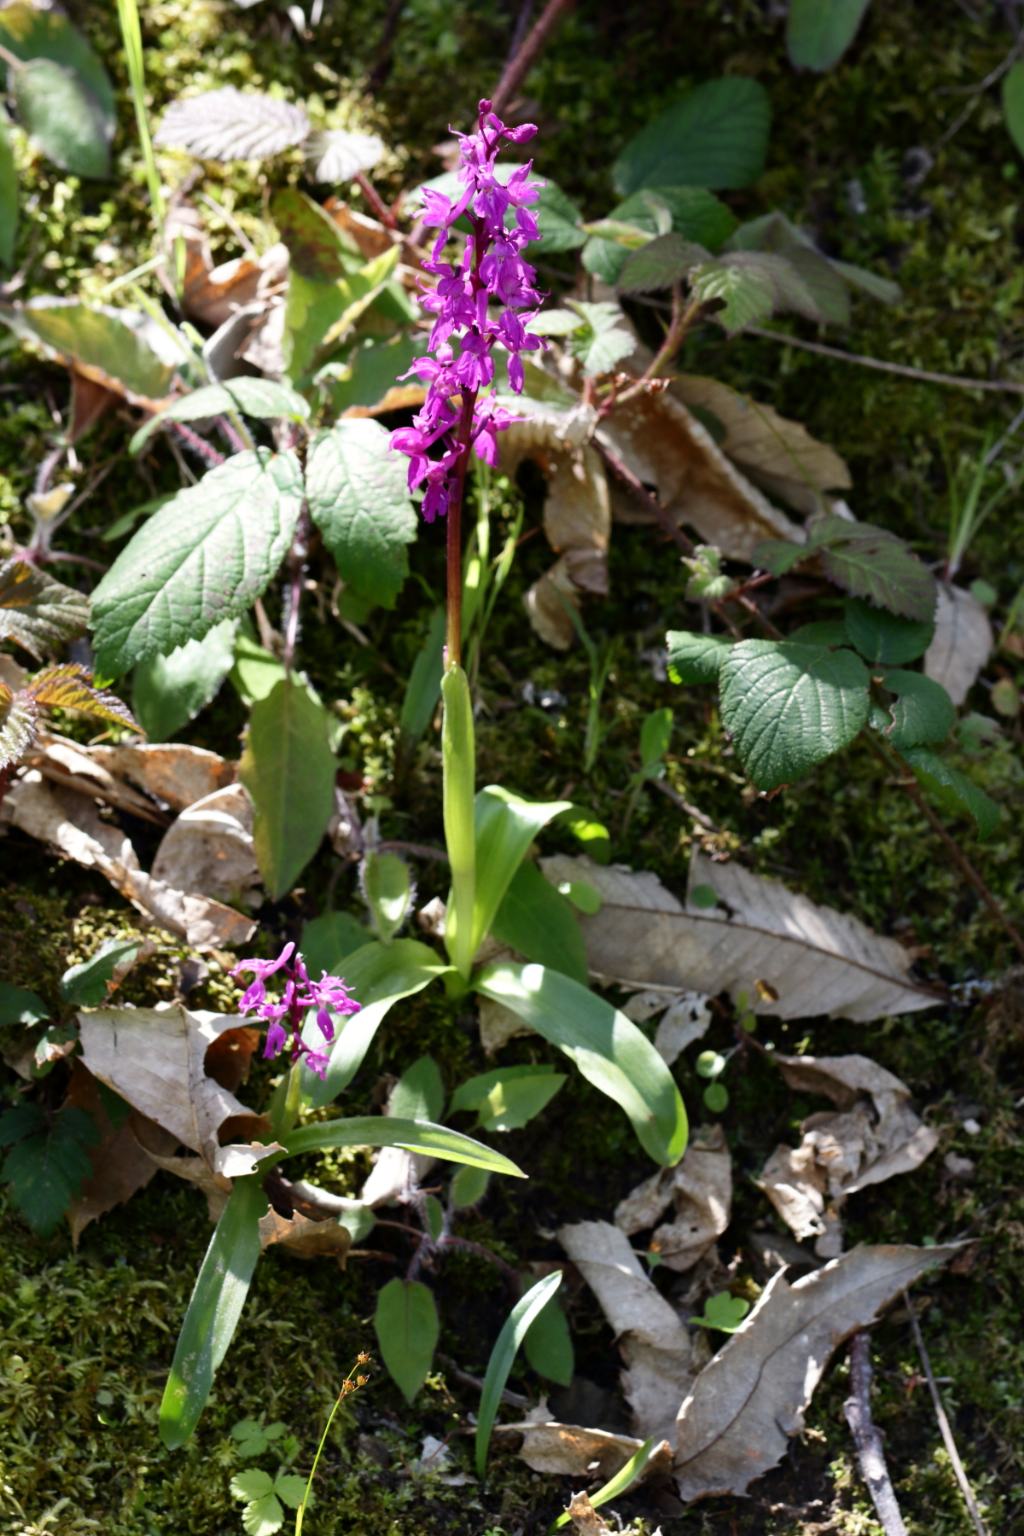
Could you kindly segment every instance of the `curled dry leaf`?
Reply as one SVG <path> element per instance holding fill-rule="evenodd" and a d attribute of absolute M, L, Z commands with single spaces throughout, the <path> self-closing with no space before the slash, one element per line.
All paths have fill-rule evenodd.
<path fill-rule="evenodd" d="M 698 1355 L 704 1341 L 694 1341 L 671 1305 L 655 1287 L 620 1228 L 603 1221 L 590 1221 L 562 1227 L 556 1235 L 594 1293 L 612 1330 L 616 1334 L 625 1367 L 622 1377 L 623 1392 L 632 1409 L 638 1436 L 669 1434 L 682 1396 L 688 1390 L 700 1363 Z"/>
<path fill-rule="evenodd" d="M 108 1114 L 95 1078 L 79 1058 L 72 1063 L 67 1103 L 91 1114 L 99 1133 L 99 1141 L 88 1150 L 93 1172 L 79 1190 L 67 1211 L 73 1246 L 77 1248 L 81 1235 L 91 1222 L 128 1200 L 149 1183 L 158 1167 L 137 1138 L 134 1111 L 115 1125 Z M 175 1140 L 152 1123 L 148 1128 L 150 1140 L 168 1155 L 174 1151 Z"/>
<path fill-rule="evenodd" d="M 513 424 L 502 436 L 502 467 L 511 476 L 526 458 L 537 463 L 548 483 L 543 516 L 545 534 L 560 559 L 529 590 L 524 601 L 534 629 L 546 642 L 559 649 L 567 649 L 573 640 L 573 626 L 566 604 L 578 606 L 580 593 L 607 594 L 607 555 L 611 525 L 610 494 L 602 459 L 585 441 L 593 425 L 593 411 L 579 407 L 567 410 L 534 406 L 524 419 Z"/>
<path fill-rule="evenodd" d="M 542 1473 L 609 1480 L 644 1444 L 641 1439 L 577 1425 L 561 1423 L 553 1419 L 546 1401 L 542 1401 L 538 1407 L 529 1411 L 524 1420 L 517 1423 L 496 1425 L 496 1433 L 517 1432 L 522 1434 L 521 1457 L 531 1469 Z M 648 1476 L 653 1471 L 665 1472 L 671 1465 L 672 1450 L 667 1440 L 648 1469 Z"/>
<path fill-rule="evenodd" d="M 984 608 L 968 590 L 944 583 L 938 583 L 934 635 L 924 657 L 924 673 L 944 688 L 958 707 L 963 703 L 993 648 L 993 631 Z"/>
<path fill-rule="evenodd" d="M 599 866 L 586 859 L 557 855 L 539 861 L 550 882 L 583 881 L 597 888 L 603 900 L 599 912 L 581 919 L 590 970 L 597 978 L 631 987 L 745 993 L 752 1010 L 785 1019 L 827 1014 L 863 1023 L 885 1014 L 915 1011 L 937 1004 L 939 997 L 910 976 L 911 956 L 896 941 L 878 935 L 858 920 L 812 901 L 734 863 L 714 863 L 696 850 L 690 865 L 689 891 L 705 887 L 717 898 L 715 907 L 682 903 L 652 874 L 635 872 L 623 866 Z"/>
<path fill-rule="evenodd" d="M 207 1072 L 207 1051 L 228 1032 L 250 1029 L 238 1016 L 195 1011 L 176 1005 L 159 1009 L 114 1008 L 83 1011 L 78 1016 L 84 1063 L 91 1073 L 173 1137 L 177 1143 L 200 1155 L 208 1166 L 227 1177 L 226 1168 L 251 1172 L 252 1159 L 246 1168 L 226 1155 L 244 1149 L 220 1147 L 220 1134 L 230 1122 L 230 1131 L 255 1138 L 266 1134 L 265 1119 L 251 1111 Z"/>
<path fill-rule="evenodd" d="M 96 807 L 67 789 L 48 785 L 37 770 L 28 771 L 12 786 L 0 808 L 0 824 L 6 823 L 55 849 L 58 853 L 86 867 L 97 869 L 127 900 L 162 927 L 183 937 L 189 946 L 197 951 L 241 947 L 254 931 L 254 922 L 222 903 L 175 889 L 142 870 L 130 840 L 115 826 L 103 820 Z"/>
<path fill-rule="evenodd" d="M 233 781 L 235 774 L 234 765 L 212 751 L 180 743 L 92 746 L 88 751 L 93 760 L 117 778 L 128 782 L 173 810 L 180 811 Z"/>
<path fill-rule="evenodd" d="M 115 776 L 94 756 L 97 750 L 41 730 L 35 749 L 29 755 L 28 761 L 49 781 L 77 793 L 100 799 L 106 804 L 141 818 L 162 824 L 166 818 L 155 810 L 149 798 Z"/>
<path fill-rule="evenodd" d="M 928 1247 L 894 1246 L 860 1246 L 791 1286 L 781 1271 L 771 1280 L 749 1316 L 697 1378 L 679 1411 L 676 1440 L 675 1475 L 681 1497 L 689 1502 L 713 1495 L 745 1493 L 751 1482 L 774 1466 L 786 1451 L 788 1438 L 801 1430 L 806 1407 L 834 1350 L 854 1332 L 869 1325 L 889 1302 L 931 1268 L 952 1258 L 961 1245 Z"/>
<path fill-rule="evenodd" d="M 611 413 L 600 426 L 598 438 L 646 485 L 653 487 L 662 506 L 678 522 L 694 528 L 704 540 L 717 546 L 728 557 L 751 562 L 755 547 L 763 539 L 780 538 L 803 544 L 805 533 L 757 490 L 715 443 L 713 437 L 681 401 L 668 392 L 653 394 L 644 392 Z M 615 505 L 624 522 L 651 522 L 655 518 L 633 499 Z"/>
<path fill-rule="evenodd" d="M 823 494 L 852 488 L 852 480 L 846 462 L 832 448 L 814 439 L 802 424 L 779 415 L 772 407 L 756 401 L 718 380 L 702 376 L 682 375 L 671 384 L 672 391 L 695 415 L 708 414 L 718 447 L 760 488 L 807 515 L 823 510 Z"/>
<path fill-rule="evenodd" d="M 261 883 L 253 843 L 253 810 L 248 791 L 240 784 L 230 784 L 196 801 L 185 809 L 167 831 L 158 849 L 152 868 L 153 877 L 175 887 L 218 899 L 236 900 L 249 898 Z"/>
<path fill-rule="evenodd" d="M 632 1021 L 639 1023 L 661 1014 L 657 1027 L 654 1042 L 655 1048 L 668 1065 L 672 1065 L 686 1048 L 705 1034 L 711 1022 L 711 1015 L 706 994 L 685 990 L 674 997 L 659 989 L 645 989 L 633 994 L 622 1010 Z"/>
<path fill-rule="evenodd" d="M 283 1216 L 271 1207 L 258 1222 L 262 1250 L 276 1245 L 295 1258 L 310 1259 L 326 1256 L 336 1257 L 343 1269 L 351 1242 L 351 1234 L 336 1219 L 313 1220 L 297 1212 L 290 1217 Z"/>
<path fill-rule="evenodd" d="M 649 1246 L 658 1254 L 661 1263 L 681 1273 L 692 1268 L 712 1247 L 730 1223 L 732 1190 L 731 1160 L 722 1128 L 714 1125 L 690 1142 L 683 1160 L 673 1168 L 662 1169 L 636 1187 L 615 1207 L 614 1222 L 628 1237 L 655 1227 Z M 671 1205 L 673 1212 L 671 1221 L 656 1226 L 661 1216 Z"/>
<path fill-rule="evenodd" d="M 812 1114 L 801 1125 L 802 1142 L 797 1149 L 781 1144 L 766 1162 L 758 1183 L 798 1239 L 816 1238 L 816 1252 L 822 1257 L 833 1257 L 842 1241 L 838 1207 L 849 1194 L 920 1166 L 938 1144 L 937 1132 L 923 1124 L 911 1108 L 908 1088 L 897 1078 L 866 1057 L 856 1055 L 828 1058 L 776 1056 L 772 1058 L 791 1088 L 832 1098 L 838 1111 Z"/>

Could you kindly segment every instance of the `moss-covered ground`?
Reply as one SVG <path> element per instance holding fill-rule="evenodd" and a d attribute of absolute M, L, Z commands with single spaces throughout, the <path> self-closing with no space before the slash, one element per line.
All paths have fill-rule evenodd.
<path fill-rule="evenodd" d="M 857 749 L 771 802 L 752 798 L 702 692 L 673 693 L 648 663 L 668 623 L 685 623 L 684 572 L 651 531 L 622 528 L 612 542 L 610 598 L 585 610 L 591 634 L 619 638 L 602 708 L 603 741 L 594 772 L 582 775 L 587 662 L 545 650 L 524 625 L 520 597 L 549 559 L 541 538 L 525 542 L 495 615 L 481 665 L 480 775 L 539 798 L 571 793 L 611 827 L 614 855 L 682 890 L 695 825 L 662 794 L 645 793 L 624 833 L 625 784 L 638 765 L 639 723 L 652 707 L 678 705 L 666 782 L 713 822 L 715 845 L 915 946 L 924 972 L 954 985 L 954 1002 L 928 1014 L 861 1027 L 827 1020 L 761 1028 L 780 1047 L 863 1052 L 904 1077 L 942 1141 L 923 1169 L 850 1202 L 850 1241 L 974 1240 L 960 1265 L 918 1289 L 923 1328 L 968 1473 L 994 1536 L 1024 1531 L 1024 1362 L 1019 1285 L 1024 1257 L 1024 988 L 1010 948 L 906 797 Z M 745 215 L 777 206 L 809 227 L 829 252 L 898 278 L 905 295 L 895 310 L 859 303 L 843 347 L 919 368 L 994 379 L 1021 375 L 1021 163 L 1002 126 L 997 86 L 983 91 L 955 135 L 947 131 L 1013 44 L 998 7 L 941 1 L 873 7 L 855 51 L 831 76 L 798 76 L 786 62 L 779 7 L 749 0 L 577 6 L 528 79 L 547 171 L 595 217 L 610 206 L 607 167 L 620 145 L 686 83 L 735 69 L 764 80 L 775 109 L 769 164 L 760 186 L 731 199 Z M 372 1351 L 375 1291 L 406 1263 L 402 1241 L 372 1238 L 377 1255 L 339 1269 L 272 1256 L 262 1262 L 236 1343 L 194 1441 L 172 1455 L 157 1440 L 154 1418 L 174 1340 L 209 1229 L 203 1201 L 189 1188 L 161 1174 L 146 1191 L 87 1230 L 76 1253 L 65 1233 L 43 1242 L 9 1213 L 0 1250 L 0 1529 L 8 1536 L 219 1536 L 242 1529 L 227 1483 L 240 1464 L 229 1427 L 243 1416 L 283 1421 L 299 1440 L 305 1468 L 339 1383 L 360 1350 Z M 408 0 L 387 53 L 382 0 L 331 5 L 312 42 L 301 42 L 276 6 L 163 0 L 142 7 L 154 109 L 181 92 L 223 84 L 274 89 L 314 103 L 332 122 L 379 130 L 394 148 L 393 187 L 437 166 L 428 150 L 497 79 L 518 7 Z M 489 1484 L 452 1486 L 412 1470 L 425 1434 L 448 1437 L 459 1465 L 476 1396 L 453 1368 L 479 1376 L 508 1302 L 502 1279 L 473 1253 L 460 1252 L 436 1279 L 446 1359 L 411 1409 L 380 1370 L 340 1416 L 328 1446 L 308 1536 L 507 1536 L 543 1531 L 564 1503 L 564 1487 L 531 1473 L 499 1447 Z M 856 513 L 904 534 L 930 562 L 944 556 L 953 464 L 974 461 L 1011 421 L 1020 399 L 914 383 L 753 338 L 728 344 L 705 330 L 690 343 L 690 363 L 770 402 L 837 448 L 852 467 Z M 401 686 L 426 630 L 426 589 L 441 594 L 441 549 L 425 535 L 397 613 L 367 620 L 368 648 L 311 614 L 301 644 L 313 679 L 346 716 L 342 763 L 385 799 L 388 835 L 434 844 L 440 840 L 439 754 L 429 738 L 398 785 L 392 780 Z M 647 1171 L 620 1114 L 574 1078 L 549 1115 L 507 1143 L 534 1176 L 526 1189 L 497 1187 L 463 1230 L 508 1260 L 556 1257 L 552 1231 L 562 1220 L 601 1216 Z M 26 164 L 23 237 L 29 290 L 102 296 L 105 285 L 148 255 L 152 236 L 111 7 L 72 5 L 122 87 L 117 178 L 103 187 Z M 641 1492 L 617 1506 L 638 1532 L 872 1536 L 879 1530 L 856 1469 L 841 1408 L 848 1381 L 841 1359 L 819 1392 L 785 1463 L 741 1500 L 683 1510 Z M 100 881 L 12 835 L 0 843 L 0 975 L 54 1000 L 61 969 L 134 921 Z M 971 1530 L 941 1441 L 906 1318 L 897 1309 L 873 1336 L 876 1413 L 911 1536 L 967 1536 Z M 20 510 L 66 394 L 65 378 L 0 342 L 0 514 L 24 534 Z M 754 1052 L 731 1064 L 725 1125 L 736 1164 L 735 1248 L 768 1211 L 748 1177 L 805 1112 Z M 353 1107 L 369 1109 L 374 1080 L 431 1051 L 451 1086 L 481 1064 L 472 1026 L 429 993 L 394 1012 L 355 1088 Z M 1020 723 L 1004 720 L 1001 744 L 962 765 L 1011 810 L 988 845 L 957 829 L 996 895 L 1020 919 Z M 971 545 L 963 575 L 994 587 L 998 627 L 1024 582 L 1023 521 L 1013 497 Z M 82 511 L 83 544 L 146 494 L 117 424 L 81 449 L 87 465 L 115 459 L 101 490 Z M 304 889 L 263 914 L 267 948 L 332 899 L 358 910 L 354 881 L 324 853 L 304 876 Z M 299 171 L 285 159 L 271 172 L 212 171 L 207 189 L 256 240 L 271 179 Z M 570 1305 L 581 1373 L 602 1388 L 615 1383 L 615 1346 L 584 1292 Z M 167 941 L 126 986 L 128 1001 L 170 996 L 184 951 Z M 227 691 L 186 738 L 233 754 L 242 717 Z M 217 1006 L 231 995 L 216 966 L 194 999 Z M 561 696 L 549 709 L 523 702 L 523 680 Z M 683 1069 L 682 1088 L 698 1121 L 701 1085 Z M 421 865 L 421 896 L 442 891 L 437 868 Z M 973 1162 L 967 1179 L 943 1171 L 948 1152 Z M 511 1385 L 535 1394 L 538 1380 L 518 1368 Z M 230 251 L 234 237 L 212 218 L 217 241 Z M 969 704 L 991 714 L 984 685 Z"/>

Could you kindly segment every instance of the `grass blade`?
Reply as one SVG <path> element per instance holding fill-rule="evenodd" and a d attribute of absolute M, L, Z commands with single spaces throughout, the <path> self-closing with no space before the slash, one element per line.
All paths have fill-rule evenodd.
<path fill-rule="evenodd" d="M 561 1284 L 562 1272 L 556 1271 L 540 1280 L 523 1295 L 513 1308 L 496 1341 L 488 1363 L 481 1398 L 475 1441 L 475 1458 L 477 1477 L 484 1478 L 491 1436 L 499 1402 L 517 1353 L 531 1325 Z"/>

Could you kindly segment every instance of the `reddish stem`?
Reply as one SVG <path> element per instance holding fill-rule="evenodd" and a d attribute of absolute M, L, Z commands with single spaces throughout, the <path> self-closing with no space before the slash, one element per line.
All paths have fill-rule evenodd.
<path fill-rule="evenodd" d="M 547 5 L 519 48 L 507 62 L 500 81 L 492 99 L 492 108 L 499 116 L 521 83 L 546 43 L 549 36 L 562 16 L 572 6 L 573 0 L 549 0 Z"/>

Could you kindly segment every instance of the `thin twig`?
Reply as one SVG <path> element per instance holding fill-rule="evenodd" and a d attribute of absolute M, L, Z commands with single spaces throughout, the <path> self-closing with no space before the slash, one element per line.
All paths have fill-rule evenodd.
<path fill-rule="evenodd" d="M 563 15 L 573 4 L 573 0 L 549 0 L 547 5 L 519 48 L 508 61 L 492 99 L 492 110 L 500 116 L 545 45 L 549 35 Z"/>
<path fill-rule="evenodd" d="M 999 393 L 1011 393 L 1024 395 L 1024 383 L 1008 380 L 980 380 L 898 364 L 850 352 L 821 343 L 810 341 L 768 328 L 748 326 L 744 334 L 771 340 L 819 355 L 917 381 L 951 387 Z"/>
<path fill-rule="evenodd" d="M 916 1313 L 905 1291 L 902 1297 L 906 1305 L 916 1345 L 932 1401 L 943 1442 L 977 1536 L 988 1536 L 988 1532 L 961 1460 L 941 1398 Z"/>
<path fill-rule="evenodd" d="M 844 1404 L 844 1414 L 853 1438 L 859 1466 L 886 1536 L 908 1536 L 887 1469 L 881 1437 L 871 1415 L 870 1402 L 870 1389 L 872 1374 L 868 1336 L 864 1331 L 857 1331 L 849 1342 L 851 1394 Z"/>

